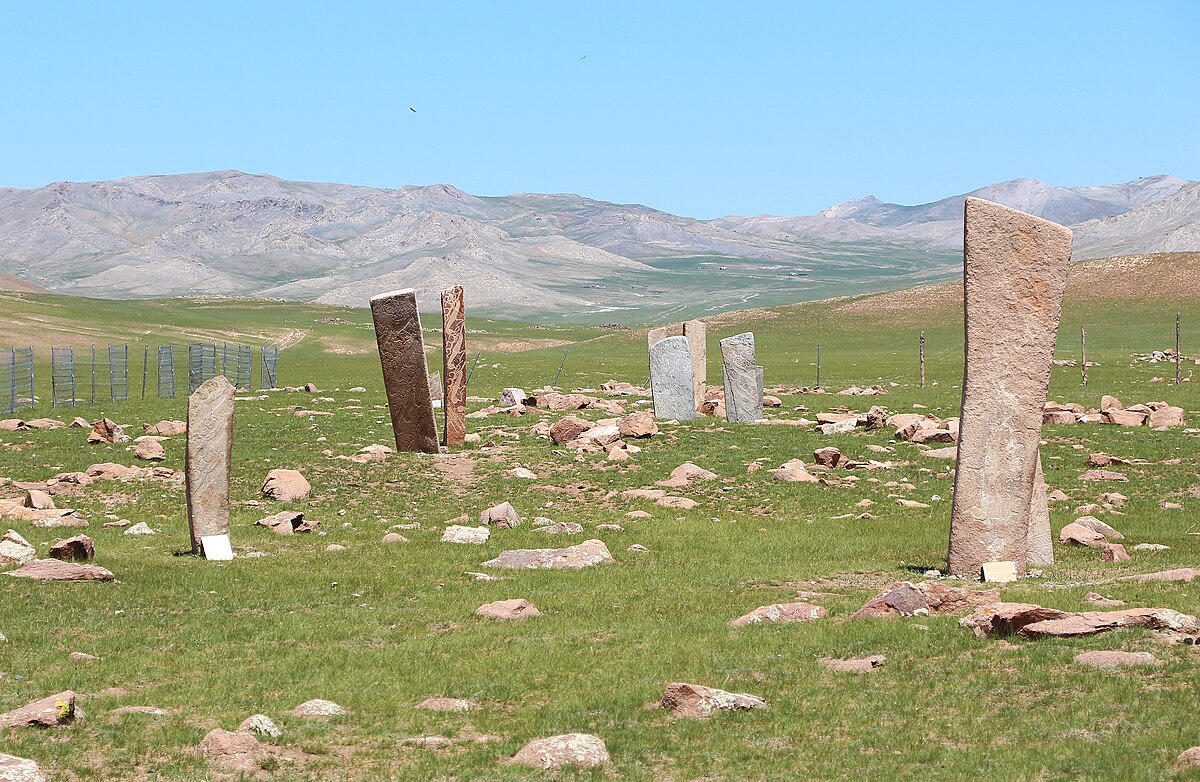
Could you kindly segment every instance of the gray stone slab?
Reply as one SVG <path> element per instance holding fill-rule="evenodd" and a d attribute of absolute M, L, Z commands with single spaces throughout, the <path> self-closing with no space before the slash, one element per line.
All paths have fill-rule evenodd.
<path fill-rule="evenodd" d="M 201 538 L 208 536 L 229 534 L 230 480 L 235 388 L 222 374 L 203 382 L 189 398 L 187 410 L 186 471 L 186 500 L 192 548 L 194 554 L 202 553 Z"/>
<path fill-rule="evenodd" d="M 677 336 L 664 338 L 650 346 L 650 371 L 655 417 L 667 419 L 691 420 L 696 417 L 695 383 L 693 379 L 691 358 L 686 337 Z"/>
<path fill-rule="evenodd" d="M 754 351 L 754 335 L 748 332 L 721 340 L 720 345 L 722 353 L 726 417 L 729 422 L 747 423 L 760 419 L 762 415 L 762 398 L 760 374 L 755 364 Z"/>
<path fill-rule="evenodd" d="M 984 562 L 1014 561 L 1022 571 L 1030 558 L 1030 523 L 1039 457 L 1043 407 L 1046 400 L 1071 252 L 1071 230 L 1046 220 L 981 199 L 967 197 L 964 208 L 964 280 L 966 335 L 962 410 L 948 557 L 949 572 L 978 579 Z"/>

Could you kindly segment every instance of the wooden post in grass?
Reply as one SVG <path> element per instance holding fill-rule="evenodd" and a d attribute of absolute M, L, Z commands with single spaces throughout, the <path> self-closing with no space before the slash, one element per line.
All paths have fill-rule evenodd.
<path fill-rule="evenodd" d="M 821 383 L 821 347 L 818 343 L 817 349 L 816 366 L 816 387 L 820 389 Z"/>
<path fill-rule="evenodd" d="M 1176 385 L 1181 384 L 1181 316 L 1177 312 L 1176 319 L 1176 331 L 1175 350 L 1176 354 L 1175 363 L 1176 367 L 1175 380 Z"/>
<path fill-rule="evenodd" d="M 141 400 L 145 401 L 145 396 L 147 380 L 148 354 L 149 349 L 148 344 L 144 346 L 143 374 L 141 394 Z"/>
<path fill-rule="evenodd" d="M 920 386 L 923 390 L 926 384 L 925 361 L 925 332 L 921 330 L 919 343 L 920 349 Z"/>
<path fill-rule="evenodd" d="M 1086 343 L 1086 332 L 1082 323 L 1080 327 L 1081 341 L 1081 363 L 1082 383 L 1083 387 L 1088 385 L 1087 372 Z"/>

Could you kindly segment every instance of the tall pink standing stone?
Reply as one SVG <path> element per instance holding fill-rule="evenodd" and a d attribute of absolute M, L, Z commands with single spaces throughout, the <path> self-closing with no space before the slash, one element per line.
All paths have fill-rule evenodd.
<path fill-rule="evenodd" d="M 951 522 L 948 561 L 950 573 L 978 579 L 984 562 L 1015 561 L 1020 572 L 1029 561 L 1031 508 L 1039 464 L 1041 426 L 1071 252 L 1072 231 L 1062 226 L 982 199 L 968 198 L 965 204 L 964 259 L 965 325 L 965 360 L 960 435 Z"/>
<path fill-rule="evenodd" d="M 435 453 L 439 450 L 438 437 L 431 398 L 421 325 L 414 290 L 406 289 L 373 297 L 370 301 L 397 451 Z"/>
<path fill-rule="evenodd" d="M 188 399 L 186 453 L 186 488 L 188 519 L 193 554 L 201 554 L 201 539 L 206 536 L 229 534 L 230 481 L 235 388 L 222 374 L 202 383 Z"/>
<path fill-rule="evenodd" d="M 461 285 L 442 291 L 444 382 L 443 405 L 444 422 L 443 431 L 443 443 L 448 446 L 464 445 L 466 432 L 466 391 L 467 363 L 464 291 Z"/>

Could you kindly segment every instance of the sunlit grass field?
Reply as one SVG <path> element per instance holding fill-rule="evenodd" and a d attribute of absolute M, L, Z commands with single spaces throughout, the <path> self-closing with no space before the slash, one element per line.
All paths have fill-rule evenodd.
<path fill-rule="evenodd" d="M 160 481 L 97 483 L 61 500 L 90 520 L 97 562 L 117 574 L 113 583 L 52 584 L 0 578 L 0 712 L 69 688 L 79 693 L 84 717 L 66 728 L 0 732 L 0 751 L 38 760 L 52 780 L 200 780 L 232 778 L 195 751 L 204 733 L 264 712 L 282 726 L 277 755 L 256 776 L 276 780 L 729 780 L 1190 779 L 1172 760 L 1200 740 L 1195 714 L 1198 651 L 1134 630 L 1081 639 L 1003 642 L 975 638 L 952 617 L 850 621 L 847 616 L 886 585 L 945 565 L 952 464 L 925 458 L 886 430 L 828 437 L 793 426 L 735 426 L 713 418 L 667 425 L 622 466 L 555 446 L 528 431 L 543 415 L 470 419 L 483 441 L 446 458 L 404 454 L 362 465 L 334 458 L 392 439 L 367 311 L 236 300 L 112 302 L 5 293 L 8 342 L 37 345 L 40 358 L 55 344 L 131 344 L 131 393 L 140 391 L 141 344 L 175 343 L 180 396 L 159 401 L 151 364 L 148 399 L 51 409 L 47 367 L 39 365 L 39 407 L 20 416 L 111 417 L 137 435 L 143 424 L 185 416 L 186 343 L 198 340 L 284 344 L 279 385 L 317 384 L 321 392 L 237 402 L 232 537 L 238 560 L 216 564 L 177 554 L 189 547 L 183 491 Z M 1200 440 L 1185 432 L 1080 425 L 1047 427 L 1042 453 L 1048 482 L 1073 498 L 1052 507 L 1054 531 L 1075 518 L 1072 509 L 1115 489 L 1131 497 L 1123 515 L 1104 515 L 1128 540 L 1169 545 L 1124 564 L 1101 563 L 1095 550 L 1060 547 L 1043 577 L 1005 586 L 1004 598 L 1078 611 L 1091 590 L 1141 606 L 1200 613 L 1200 585 L 1117 582 L 1118 576 L 1196 565 L 1200 548 Z M 839 406 L 957 415 L 962 367 L 962 310 L 945 304 L 899 307 L 847 299 L 720 316 L 710 324 L 708 381 L 720 383 L 719 338 L 753 330 L 768 386 L 814 386 L 821 345 L 821 383 L 832 390 L 879 384 L 886 396 L 784 395 L 778 418 L 808 417 Z M 1173 347 L 1175 313 L 1183 315 L 1185 346 L 1200 348 L 1200 304 L 1188 298 L 1102 300 L 1073 294 L 1067 305 L 1057 357 L 1078 358 L 1080 323 L 1088 329 L 1089 385 L 1082 387 L 1078 368 L 1056 368 L 1050 397 L 1096 407 L 1105 392 L 1127 403 L 1168 400 L 1200 423 L 1200 381 L 1173 386 L 1174 366 L 1136 361 L 1133 355 Z M 646 384 L 645 331 L 496 321 L 470 319 L 471 396 L 494 398 L 505 386 L 540 387 L 558 378 L 562 389 L 596 388 L 609 378 Z M 85 445 L 83 429 L 0 433 L 0 477 L 34 481 L 99 462 L 135 463 L 125 446 Z M 618 564 L 572 572 L 494 572 L 506 580 L 480 583 L 465 575 L 505 549 L 563 546 L 591 538 L 604 539 Z M 568 732 L 592 732 L 608 742 L 610 768 L 550 774 L 503 763 L 530 739 Z M 894 467 L 866 473 L 855 488 L 776 482 L 767 470 L 828 444 L 855 458 L 888 458 Z M 765 711 L 676 721 L 646 706 L 677 680 L 765 697 Z M 510 500 L 527 521 L 479 546 L 440 543 L 447 521 Z M 730 629 L 726 622 L 758 606 L 792 600 L 801 589 L 818 591 L 831 616 L 811 623 Z M 623 489 L 651 486 L 689 459 L 721 477 L 675 491 L 699 502 L 690 512 L 619 498 Z M 313 484 L 312 498 L 285 506 L 258 495 L 265 473 L 276 466 L 300 469 Z M 1102 672 L 1072 663 L 1085 649 L 1146 650 L 1165 662 L 1161 667 Z M 1148 463 L 1120 468 L 1131 480 L 1120 485 L 1078 482 L 1093 450 Z M 252 522 L 287 506 L 322 522 L 319 534 L 279 537 Z M 496 623 L 472 615 L 486 601 L 520 597 L 533 601 L 544 616 Z M 290 709 L 311 698 L 333 699 L 351 713 L 324 724 L 294 718 Z M 886 665 L 866 675 L 832 673 L 818 659 L 884 653 Z M 466 714 L 440 714 L 414 708 L 429 696 L 469 697 L 482 707 Z M 474 731 L 498 738 L 439 750 L 401 745 L 416 736 L 468 737 Z M 583 536 L 549 536 L 528 524 L 536 515 L 584 525 Z M 902 509 L 882 482 L 908 480 L 929 509 Z M 100 525 L 110 515 L 160 529 L 155 537 L 128 537 Z M 75 531 L 7 523 L 40 548 Z M 168 718 L 108 715 L 126 704 L 171 708 Z M 380 544 L 391 525 L 413 523 L 406 544 Z M 165 466 L 183 469 L 184 439 L 172 438 Z M 439 319 L 424 315 L 428 346 L 440 346 Z M 926 388 L 919 387 L 918 338 L 927 342 Z M 840 518 L 866 497 L 874 519 Z M 295 418 L 289 405 L 334 412 L 327 418 Z M 519 465 L 537 472 L 538 480 L 506 479 L 503 472 Z M 100 657 L 89 663 L 67 659 L 76 650 Z M 866 451 L 868 442 L 894 448 L 887 456 Z"/>

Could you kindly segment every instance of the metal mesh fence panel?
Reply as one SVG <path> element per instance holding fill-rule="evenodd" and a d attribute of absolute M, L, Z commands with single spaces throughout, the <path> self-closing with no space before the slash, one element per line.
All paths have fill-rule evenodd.
<path fill-rule="evenodd" d="M 75 376 L 73 348 L 69 346 L 63 347 L 51 347 L 52 354 L 51 375 L 52 389 L 51 402 L 52 406 L 74 406 L 76 402 L 75 393 Z"/>
<path fill-rule="evenodd" d="M 126 401 L 128 397 L 128 345 L 119 346 L 108 345 L 108 357 L 110 389 L 110 400 L 115 401 Z"/>
<path fill-rule="evenodd" d="M 276 346 L 263 346 L 260 350 L 260 388 L 264 389 L 268 389 L 277 387 L 278 378 L 277 371 L 279 355 L 279 348 Z"/>
<path fill-rule="evenodd" d="M 11 348 L 6 354 L 0 355 L 0 409 L 8 413 L 13 413 L 25 407 L 32 407 L 35 402 L 33 386 L 34 376 L 33 347 L 23 349 Z"/>
<path fill-rule="evenodd" d="M 239 345 L 237 353 L 237 369 L 235 387 L 241 389 L 250 389 L 252 382 L 252 375 L 253 353 L 251 346 L 245 345 Z"/>
<path fill-rule="evenodd" d="M 202 383 L 216 376 L 217 372 L 217 345 L 212 343 L 198 343 L 189 346 L 189 393 L 193 393 Z"/>
<path fill-rule="evenodd" d="M 158 346 L 158 363 L 157 376 L 158 398 L 174 398 L 176 394 L 174 357 L 172 345 Z"/>

